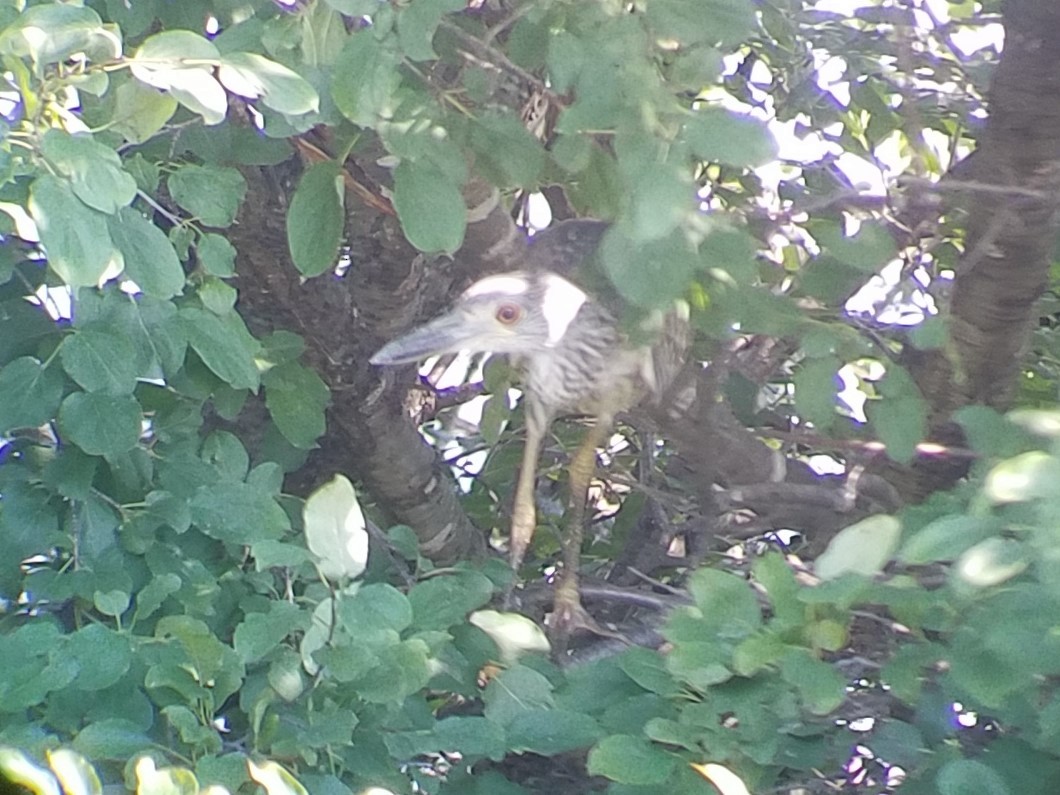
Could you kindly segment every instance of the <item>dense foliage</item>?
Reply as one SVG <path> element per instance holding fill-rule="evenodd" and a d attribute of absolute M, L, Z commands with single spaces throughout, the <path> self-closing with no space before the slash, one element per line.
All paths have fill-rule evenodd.
<path fill-rule="evenodd" d="M 802 0 L 531 0 L 507 2 L 339 0 L 0 0 L 3 134 L 0 162 L 0 745 L 34 754 L 97 788 L 77 750 L 110 782 L 158 772 L 140 791 L 197 791 L 198 785 L 335 795 L 379 787 L 398 793 L 610 792 L 614 794 L 739 791 L 721 777 L 727 767 L 753 791 L 831 791 L 836 785 L 945 794 L 1054 792 L 1060 775 L 1057 517 L 1060 511 L 1055 317 L 1037 318 L 1055 250 L 1058 147 L 1048 97 L 1060 14 L 1049 2 L 879 0 L 841 9 Z M 696 404 L 683 418 L 631 416 L 608 454 L 600 504 L 610 506 L 586 554 L 617 604 L 638 591 L 619 577 L 638 567 L 647 610 L 605 613 L 632 636 L 636 621 L 657 626 L 665 643 L 551 660 L 527 619 L 493 610 L 513 575 L 481 540 L 503 537 L 522 416 L 508 407 L 506 372 L 486 368 L 493 395 L 459 451 L 490 450 L 482 472 L 460 488 L 410 430 L 410 405 L 445 440 L 456 428 L 444 390 L 369 368 L 371 351 L 502 260 L 500 243 L 530 211 L 543 195 L 553 217 L 590 216 L 613 221 L 597 259 L 632 319 L 686 299 L 693 308 Z M 556 556 L 555 538 L 543 531 L 522 576 L 532 581 Z M 547 455 L 558 462 L 575 426 L 561 426 Z M 834 474 L 811 470 L 825 456 Z"/>

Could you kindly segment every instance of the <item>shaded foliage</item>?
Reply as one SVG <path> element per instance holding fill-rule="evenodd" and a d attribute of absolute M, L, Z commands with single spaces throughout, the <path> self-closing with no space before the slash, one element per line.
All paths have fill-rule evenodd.
<path fill-rule="evenodd" d="M 1057 221 L 1056 59 L 1060 14 L 1050 3 L 875 2 L 839 14 L 799 0 L 485 3 L 359 0 L 0 2 L 5 137 L 0 145 L 0 663 L 0 743 L 36 752 L 69 744 L 116 782 L 129 759 L 149 749 L 234 792 L 255 787 L 246 757 L 267 756 L 293 770 L 309 791 L 570 792 L 708 792 L 706 762 L 734 770 L 753 791 L 829 791 L 839 784 L 917 792 L 1052 792 L 1056 779 L 1055 527 L 1057 493 L 1055 326 L 1034 304 L 1050 281 Z M 599 287 L 633 321 L 687 300 L 697 335 L 692 362 L 668 406 L 631 412 L 607 453 L 585 597 L 596 614 L 652 648 L 589 644 L 558 662 L 543 655 L 539 629 L 490 610 L 514 576 L 486 547 L 503 538 L 522 417 L 508 406 L 509 373 L 491 361 L 479 382 L 455 391 L 367 365 L 378 345 L 433 312 L 477 275 L 519 265 L 521 236 L 544 196 L 552 218 L 591 216 L 612 222 L 598 251 Z M 437 439 L 490 454 L 460 485 L 408 420 L 411 413 Z M 527 614 L 558 551 L 554 534 L 541 532 L 523 576 Z M 544 505 L 578 426 L 563 424 L 545 452 Z M 475 392 L 492 393 L 476 429 L 462 433 L 453 407 Z M 968 41 L 1004 22 L 1007 49 Z"/>

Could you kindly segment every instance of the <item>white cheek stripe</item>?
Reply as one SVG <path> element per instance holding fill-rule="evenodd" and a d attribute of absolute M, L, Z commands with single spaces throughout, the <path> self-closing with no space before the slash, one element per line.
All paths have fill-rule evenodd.
<path fill-rule="evenodd" d="M 549 275 L 544 278 L 545 288 L 543 298 L 543 312 L 548 329 L 547 345 L 552 346 L 558 344 L 583 305 L 589 300 L 587 294 L 575 285 L 559 276 Z"/>
<path fill-rule="evenodd" d="M 529 281 L 523 274 L 502 274 L 483 278 L 471 285 L 464 293 L 464 297 L 471 298 L 487 294 L 496 293 L 515 296 L 525 294 L 529 288 Z"/>

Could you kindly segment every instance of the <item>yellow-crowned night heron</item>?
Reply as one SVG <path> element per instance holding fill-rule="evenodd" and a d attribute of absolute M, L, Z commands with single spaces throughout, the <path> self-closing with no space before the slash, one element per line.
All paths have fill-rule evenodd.
<path fill-rule="evenodd" d="M 595 624 L 580 607 L 577 576 L 587 495 L 595 467 L 596 451 L 608 438 L 616 413 L 628 409 L 646 396 L 657 398 L 666 390 L 685 355 L 686 323 L 674 314 L 658 325 L 653 343 L 631 343 L 614 312 L 577 285 L 579 265 L 594 253 L 608 225 L 600 221 L 578 220 L 559 223 L 534 236 L 527 247 L 521 270 L 487 276 L 470 285 L 448 312 L 382 347 L 370 361 L 387 365 L 415 362 L 434 355 L 465 351 L 507 354 L 520 376 L 525 391 L 526 442 L 514 498 L 510 550 L 511 564 L 517 570 L 521 564 L 536 527 L 534 496 L 536 466 L 550 423 L 560 414 L 586 414 L 596 419 L 569 464 L 570 494 L 563 544 L 563 568 L 556 591 L 553 630 L 562 638 L 578 627 L 595 629 Z"/>

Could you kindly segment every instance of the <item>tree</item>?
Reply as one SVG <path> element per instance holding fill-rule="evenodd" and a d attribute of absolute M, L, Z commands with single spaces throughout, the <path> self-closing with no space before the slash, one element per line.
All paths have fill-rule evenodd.
<path fill-rule="evenodd" d="M 676 0 L 564 2 L 162 0 L 0 1 L 0 44 L 6 80 L 0 216 L 0 598 L 0 743 L 35 751 L 69 742 L 115 780 L 127 759 L 146 750 L 193 768 L 200 782 L 249 788 L 246 755 L 265 755 L 292 768 L 311 791 L 476 792 L 708 792 L 724 765 L 757 791 L 826 790 L 844 777 L 870 788 L 905 777 L 902 792 L 1052 792 L 1057 776 L 1056 521 L 1056 329 L 1049 287 L 1058 227 L 1058 9 L 1050 2 L 878 0 L 836 13 L 799 0 Z M 451 391 L 367 364 L 377 347 L 437 311 L 476 276 L 513 266 L 533 196 L 546 198 L 552 219 L 583 215 L 613 221 L 597 258 L 630 323 L 683 298 L 693 306 L 694 353 L 670 405 L 629 414 L 601 483 L 612 509 L 587 550 L 596 613 L 634 638 L 660 631 L 666 648 L 590 645 L 564 669 L 510 640 L 526 624 L 488 608 L 512 576 L 486 543 L 503 538 L 522 415 L 507 408 L 507 372 L 491 361 L 482 383 Z M 456 400 L 490 392 L 472 447 L 491 451 L 465 490 L 410 420 L 436 420 L 447 434 Z M 533 581 L 557 550 L 541 532 L 523 578 Z M 796 560 L 753 545 L 794 530 Z M 849 299 L 877 276 L 872 310 L 856 311 Z M 574 425 L 561 427 L 547 455 L 559 465 Z M 879 178 L 877 190 L 856 184 L 851 162 Z M 861 739 L 876 756 L 850 761 Z M 1004 24 L 1004 53 L 990 43 Z M 848 728 L 871 717 L 871 734 Z"/>

